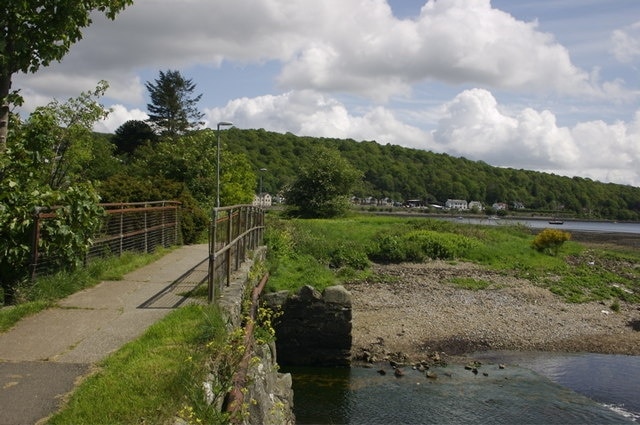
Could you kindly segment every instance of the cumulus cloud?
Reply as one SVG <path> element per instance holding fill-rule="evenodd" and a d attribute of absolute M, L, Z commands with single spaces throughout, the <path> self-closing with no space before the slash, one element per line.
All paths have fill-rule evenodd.
<path fill-rule="evenodd" d="M 392 111 L 381 107 L 373 107 L 360 115 L 353 115 L 344 104 L 335 99 L 314 91 L 292 91 L 279 95 L 269 95 L 252 98 L 243 98 L 233 100 L 223 107 L 205 110 L 208 125 L 212 127 L 219 121 L 232 121 L 238 128 L 264 128 L 271 131 L 284 132 L 318 137 L 351 138 L 358 140 L 374 140 L 384 143 L 390 143 L 413 147 L 424 146 L 425 138 L 430 138 L 427 132 L 401 122 Z"/>
<path fill-rule="evenodd" d="M 549 34 L 538 31 L 536 23 L 523 22 L 502 11 L 492 8 L 489 0 L 457 0 L 439 1 L 431 0 L 426 3 L 415 20 L 396 20 L 384 1 L 373 2 L 357 14 L 358 20 L 334 27 L 326 34 L 319 33 L 320 40 L 314 40 L 303 47 L 297 57 L 285 64 L 279 82 L 287 87 L 359 92 L 375 98 L 386 98 L 394 94 L 407 94 L 412 83 L 425 80 L 438 80 L 454 84 L 473 83 L 496 88 L 514 89 L 524 92 L 542 92 L 581 96 L 602 96 L 601 90 L 593 85 L 588 73 L 573 65 L 567 50 Z M 345 22 L 344 18 L 335 15 L 336 22 Z"/>
<path fill-rule="evenodd" d="M 185 68 L 199 63 L 217 67 L 225 61 L 252 63 L 279 60 L 283 67 L 277 81 L 286 90 L 312 89 L 316 91 L 354 93 L 381 101 L 397 95 L 410 95 L 412 83 L 435 80 L 453 84 L 474 83 L 489 88 L 513 89 L 530 93 L 544 92 L 578 96 L 602 94 L 602 89 L 593 85 L 588 73 L 572 64 L 567 50 L 549 34 L 538 31 L 536 22 L 523 22 L 491 6 L 490 0 L 428 0 L 415 19 L 397 20 L 386 0 L 326 0 L 319 2 L 280 0 L 237 0 L 222 7 L 206 0 L 155 0 L 151 2 L 136 2 L 111 22 L 96 13 L 93 25 L 85 30 L 84 39 L 77 43 L 61 64 L 42 72 L 38 78 L 23 78 L 41 90 L 60 91 L 66 84 L 56 84 L 65 79 L 69 85 L 86 78 L 94 82 L 104 78 L 116 86 L 130 89 L 117 91 L 116 101 L 127 103 L 144 91 L 134 77 L 140 69 Z"/>
<path fill-rule="evenodd" d="M 640 138 L 640 111 L 635 114 L 635 119 L 628 124 L 621 121 L 609 124 L 599 120 L 580 123 L 571 128 L 559 126 L 553 113 L 547 110 L 539 111 L 530 108 L 526 108 L 514 114 L 504 111 L 490 92 L 480 89 L 463 91 L 453 100 L 442 107 L 442 117 L 433 133 L 433 139 L 438 150 L 471 159 L 484 161 L 492 165 L 552 172 L 563 175 L 588 177 L 603 181 L 640 185 L 640 148 L 637 142 Z"/>
<path fill-rule="evenodd" d="M 611 39 L 612 47 L 612 52 L 616 59 L 624 63 L 630 63 L 636 60 L 640 57 L 640 20 L 632 25 L 629 26 L 622 29 L 616 30 L 612 33 Z"/>
<path fill-rule="evenodd" d="M 118 104 L 112 106 L 109 114 L 106 119 L 99 122 L 94 126 L 94 131 L 106 133 L 114 133 L 116 129 L 129 120 L 133 120 L 144 121 L 149 118 L 147 113 L 138 109 L 129 110 L 123 105 Z"/>

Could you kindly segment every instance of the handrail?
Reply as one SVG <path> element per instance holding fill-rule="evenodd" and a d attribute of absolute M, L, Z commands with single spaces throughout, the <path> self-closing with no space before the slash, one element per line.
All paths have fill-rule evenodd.
<path fill-rule="evenodd" d="M 246 259 L 247 253 L 255 249 L 262 244 L 264 232 L 264 209 L 248 204 L 213 208 L 210 222 L 209 241 L 208 302 L 213 302 L 220 294 L 222 285 L 229 286 L 232 272 L 238 270 L 242 262 Z"/>

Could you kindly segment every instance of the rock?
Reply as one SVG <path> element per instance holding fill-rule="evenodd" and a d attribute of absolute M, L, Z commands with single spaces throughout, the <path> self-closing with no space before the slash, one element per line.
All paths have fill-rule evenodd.
<path fill-rule="evenodd" d="M 404 371 L 402 369 L 398 368 L 397 367 L 394 371 L 394 375 L 397 377 L 401 377 L 404 376 Z"/>
<path fill-rule="evenodd" d="M 380 369 L 376 372 L 378 372 L 378 374 L 382 375 L 386 375 L 386 371 L 384 369 Z"/>
<path fill-rule="evenodd" d="M 426 377 L 430 379 L 437 379 L 438 377 L 438 376 L 435 372 L 431 371 L 427 371 L 426 373 Z"/>
<path fill-rule="evenodd" d="M 346 306 L 351 306 L 351 293 L 345 289 L 343 285 L 336 285 L 325 289 L 322 294 L 325 302 L 330 303 L 338 304 Z"/>
<path fill-rule="evenodd" d="M 504 369 L 507 367 L 503 364 L 499 364 L 499 369 Z"/>

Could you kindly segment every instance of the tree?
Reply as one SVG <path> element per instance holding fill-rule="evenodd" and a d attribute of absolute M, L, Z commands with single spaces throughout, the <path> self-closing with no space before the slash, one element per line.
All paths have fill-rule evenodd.
<path fill-rule="evenodd" d="M 115 19 L 116 15 L 127 6 L 132 4 L 133 0 L 68 0 L 62 1 L 40 0 L 11 0 L 2 2 L 0 9 L 0 30 L 3 34 L 0 38 L 0 153 L 5 152 L 9 119 L 10 103 L 20 103 L 16 92 L 11 93 L 12 77 L 16 72 L 34 73 L 42 66 L 46 66 L 53 61 L 60 61 L 74 43 L 82 38 L 82 29 L 92 24 L 91 13 L 95 10 L 102 12 L 110 19 Z"/>
<path fill-rule="evenodd" d="M 129 120 L 116 129 L 115 133 L 112 139 L 113 144 L 116 146 L 116 154 L 130 154 L 134 152 L 136 148 L 147 142 L 157 142 L 157 137 L 150 125 L 143 121 L 135 120 Z"/>
<path fill-rule="evenodd" d="M 5 303 L 14 301 L 17 295 L 16 288 L 28 277 L 35 210 L 40 209 L 53 209 L 56 218 L 43 222 L 39 230 L 46 237 L 39 239 L 38 251 L 45 255 L 54 253 L 55 265 L 75 267 L 80 264 L 101 221 L 102 211 L 98 204 L 99 198 L 92 184 L 86 180 L 85 170 L 93 158 L 93 141 L 91 129 L 95 122 L 105 116 L 105 111 L 93 98 L 102 94 L 105 88 L 104 83 L 93 92 L 85 93 L 64 103 L 55 101 L 34 111 L 26 122 L 22 123 L 14 115 L 5 152 L 0 158 L 0 291 Z"/>
<path fill-rule="evenodd" d="M 148 121 L 159 133 L 163 137 L 174 139 L 190 130 L 196 129 L 204 123 L 200 119 L 205 115 L 199 112 L 196 106 L 203 94 L 192 97 L 195 86 L 191 79 L 186 79 L 177 71 L 170 70 L 166 72 L 160 71 L 158 79 L 154 80 L 155 84 L 147 82 L 146 87 L 150 94 L 151 102 L 147 106 L 150 116 Z"/>
<path fill-rule="evenodd" d="M 307 217 L 329 218 L 343 215 L 349 207 L 349 198 L 355 186 L 362 178 L 362 173 L 351 165 L 347 160 L 341 157 L 338 151 L 320 147 L 311 152 L 312 159 L 306 166 L 302 167 L 296 180 L 285 193 L 286 202 L 293 207 L 292 214 Z"/>

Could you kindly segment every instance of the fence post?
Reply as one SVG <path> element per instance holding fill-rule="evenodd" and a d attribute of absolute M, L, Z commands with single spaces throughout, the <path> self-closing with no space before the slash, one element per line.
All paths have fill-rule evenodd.
<path fill-rule="evenodd" d="M 231 263 L 233 252 L 234 247 L 232 246 L 226 250 L 226 286 L 230 286 L 231 274 Z M 233 220 L 234 212 L 233 208 L 228 210 L 227 234 L 227 238 L 225 244 L 229 245 L 233 238 Z"/>
<path fill-rule="evenodd" d="M 40 215 L 41 207 L 35 207 L 34 212 L 34 218 L 32 238 L 31 263 L 31 273 L 30 273 L 32 282 L 35 279 L 38 261 L 39 253 L 38 248 L 40 236 Z"/>

